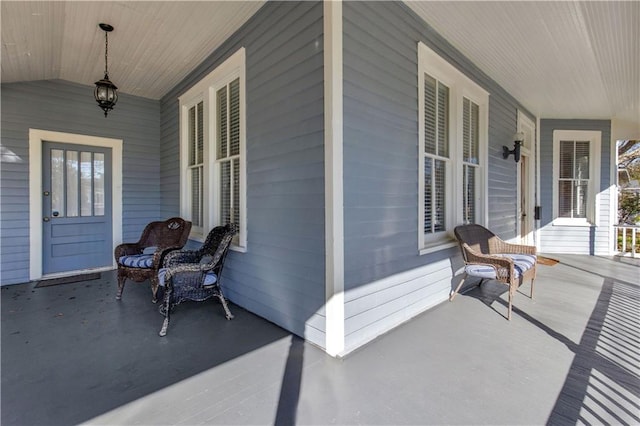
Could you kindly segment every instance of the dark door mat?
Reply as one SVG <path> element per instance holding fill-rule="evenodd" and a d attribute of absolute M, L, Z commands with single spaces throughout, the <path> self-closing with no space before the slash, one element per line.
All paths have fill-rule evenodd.
<path fill-rule="evenodd" d="M 73 283 L 77 282 L 93 280 L 101 278 L 101 273 L 89 273 L 91 274 L 86 274 L 64 277 L 42 280 L 41 280 L 36 284 L 35 288 L 47 287 L 56 285 Z"/>

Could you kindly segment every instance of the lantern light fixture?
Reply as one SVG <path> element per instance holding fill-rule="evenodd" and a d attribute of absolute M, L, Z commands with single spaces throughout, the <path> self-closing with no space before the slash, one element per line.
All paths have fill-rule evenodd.
<path fill-rule="evenodd" d="M 114 29 L 110 24 L 100 23 L 99 26 L 105 33 L 105 67 L 104 78 L 94 83 L 96 86 L 94 92 L 94 96 L 96 101 L 104 112 L 105 117 L 107 117 L 108 112 L 111 111 L 117 102 L 118 98 L 117 87 L 109 80 L 108 71 L 108 33 Z"/>

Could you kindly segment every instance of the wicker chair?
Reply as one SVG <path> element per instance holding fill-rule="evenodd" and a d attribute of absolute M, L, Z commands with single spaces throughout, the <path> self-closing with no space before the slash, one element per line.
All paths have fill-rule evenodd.
<path fill-rule="evenodd" d="M 191 229 L 192 223 L 181 218 L 175 217 L 164 221 L 155 221 L 148 224 L 143 231 L 139 241 L 135 243 L 126 243 L 118 245 L 114 251 L 114 255 L 118 266 L 117 276 L 118 280 L 118 289 L 116 295 L 116 300 L 121 300 L 126 278 L 137 282 L 141 282 L 150 279 L 153 297 L 152 301 L 156 304 L 158 287 L 158 272 L 164 257 L 169 251 L 180 249 L 186 244 Z"/>
<path fill-rule="evenodd" d="M 236 228 L 232 223 L 225 226 L 218 226 L 211 230 L 201 248 L 197 250 L 185 250 L 173 251 L 167 254 L 164 260 L 163 267 L 159 273 L 160 285 L 165 287 L 164 301 L 159 310 L 165 317 L 159 336 L 166 335 L 173 307 L 185 301 L 203 301 L 216 296 L 220 301 L 225 312 L 225 316 L 229 320 L 233 318 L 223 294 L 220 281 L 225 259 L 232 239 L 236 232 Z"/>
<path fill-rule="evenodd" d="M 463 278 L 450 297 L 451 302 L 462 286 L 468 276 L 480 277 L 480 283 L 486 279 L 493 279 L 509 286 L 508 310 L 507 319 L 511 320 L 512 304 L 513 297 L 519 286 L 526 280 L 531 279 L 530 297 L 533 298 L 534 282 L 536 274 L 536 248 L 532 246 L 507 243 L 485 228 L 476 224 L 457 226 L 454 232 L 460 246 L 465 266 Z"/>

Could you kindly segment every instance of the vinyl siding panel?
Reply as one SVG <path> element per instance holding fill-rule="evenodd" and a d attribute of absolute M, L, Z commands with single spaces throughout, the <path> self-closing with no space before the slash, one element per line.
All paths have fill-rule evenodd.
<path fill-rule="evenodd" d="M 488 196 L 489 211 L 488 226 L 493 232 L 505 239 L 516 237 L 517 192 L 516 177 L 516 164 L 512 156 L 505 160 L 502 156 L 502 146 L 506 145 L 513 150 L 513 136 L 516 130 L 517 122 L 517 110 L 512 103 L 505 97 L 496 96 L 492 93 L 490 97 L 489 116 L 489 158 L 490 166 L 488 172 L 490 190 Z"/>
<path fill-rule="evenodd" d="M 456 264 L 460 261 L 457 247 L 421 256 L 417 250 L 418 228 L 418 146 L 417 41 L 424 42 L 490 93 L 488 172 L 489 198 L 489 224 L 502 238 L 513 238 L 516 232 L 516 169 L 515 162 L 502 160 L 502 145 L 511 144 L 516 125 L 518 102 L 464 57 L 402 3 L 390 2 L 344 2 L 343 7 L 344 114 L 344 207 L 345 257 L 345 323 L 347 349 L 355 347 L 445 299 L 450 291 Z M 404 276 L 411 271 L 418 275 L 408 280 Z"/>
<path fill-rule="evenodd" d="M 586 120 L 542 119 L 540 126 L 540 136 L 541 178 L 540 183 L 541 203 L 543 207 L 540 234 L 540 251 L 550 253 L 561 253 L 595 255 L 609 255 L 612 251 L 612 224 L 617 219 L 611 216 L 611 197 L 616 194 L 611 181 L 611 120 Z M 553 226 L 553 130 L 588 130 L 601 132 L 601 144 L 600 183 L 597 209 L 598 222 L 590 227 Z"/>
<path fill-rule="evenodd" d="M 53 131 L 123 139 L 123 241 L 136 241 L 145 225 L 150 221 L 160 219 L 159 168 L 159 102 L 147 99 L 121 94 L 117 105 L 106 119 L 92 97 L 93 88 L 60 80 L 2 84 L 2 101 L 1 133 L 3 150 L 1 175 L 2 189 L 2 216 L 0 220 L 1 244 L 0 255 L 1 285 L 25 282 L 29 280 L 29 166 L 28 149 L 30 128 Z M 21 260 L 16 259 L 16 254 L 20 254 Z"/>
<path fill-rule="evenodd" d="M 247 236 L 247 253 L 231 252 L 227 260 L 222 281 L 226 295 L 235 303 L 323 347 L 325 343 L 324 295 L 325 291 L 324 236 L 324 139 L 322 2 L 268 2 L 242 28 L 161 101 L 161 163 L 163 190 L 162 211 L 179 212 L 179 136 L 178 97 L 241 47 L 246 48 Z"/>

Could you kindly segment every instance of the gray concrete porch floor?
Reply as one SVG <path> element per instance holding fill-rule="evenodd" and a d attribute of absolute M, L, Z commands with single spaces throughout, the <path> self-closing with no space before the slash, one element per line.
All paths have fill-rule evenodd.
<path fill-rule="evenodd" d="M 555 255 L 561 262 L 554 266 L 540 266 L 533 300 L 528 298 L 529 284 L 525 284 L 515 298 L 513 320 L 506 321 L 506 287 L 488 282 L 422 314 L 344 358 L 334 359 L 276 326 L 232 304 L 235 320 L 225 321 L 221 306 L 215 301 L 177 306 L 167 338 L 157 337 L 162 320 L 151 300 L 148 284 L 128 283 L 121 303 L 114 300 L 115 273 L 102 273 L 102 279 L 35 289 L 33 283 L 4 287 L 1 291 L 1 425 L 63 425 L 85 423 L 98 425 L 231 424 L 626 424 L 640 424 L 640 266 L 637 260 L 598 257 Z"/>

